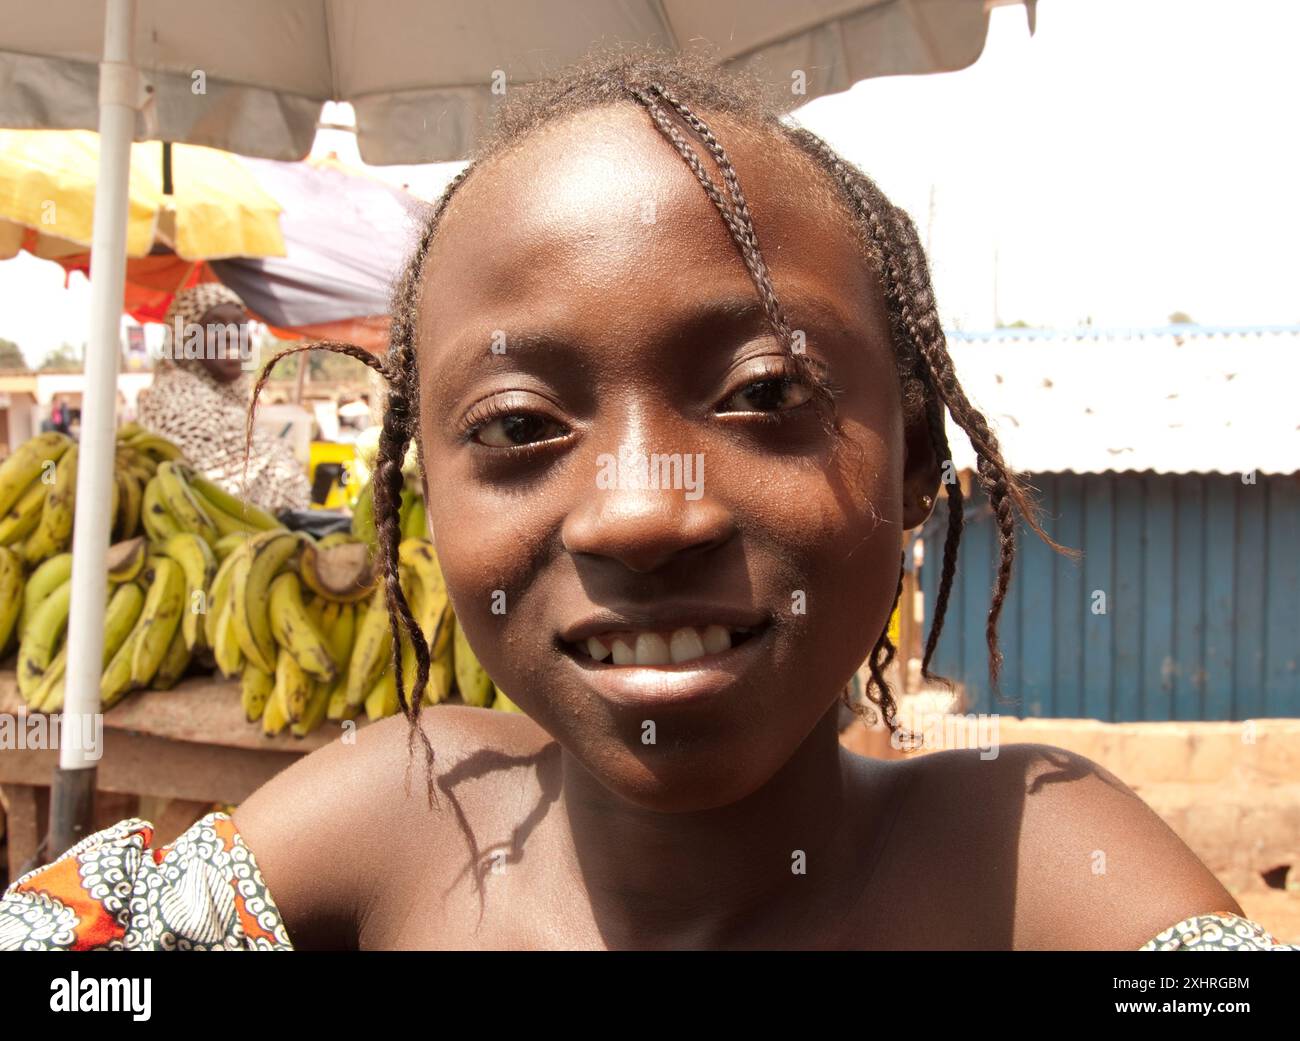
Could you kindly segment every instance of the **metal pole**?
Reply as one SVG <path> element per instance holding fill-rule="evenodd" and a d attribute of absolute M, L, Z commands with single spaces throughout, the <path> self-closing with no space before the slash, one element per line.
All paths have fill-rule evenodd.
<path fill-rule="evenodd" d="M 142 97 L 140 74 L 134 64 L 135 0 L 107 0 L 103 60 L 100 66 L 100 153 L 91 256 L 91 308 L 76 494 L 78 506 L 73 536 L 72 596 L 69 621 L 65 702 L 60 731 L 59 767 L 53 777 L 47 859 L 55 858 L 91 831 L 97 760 L 102 753 L 102 723 L 100 719 L 100 682 L 107 583 L 106 560 L 112 518 L 109 511 L 114 475 L 116 393 L 120 350 L 120 330 L 126 268 L 126 239 L 131 145 Z"/>

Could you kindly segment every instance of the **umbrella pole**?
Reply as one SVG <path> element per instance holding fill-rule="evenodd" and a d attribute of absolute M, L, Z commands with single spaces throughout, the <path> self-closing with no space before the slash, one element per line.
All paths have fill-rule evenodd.
<path fill-rule="evenodd" d="M 76 491 L 78 505 L 73 536 L 73 563 L 64 710 L 60 728 L 59 766 L 53 778 L 47 855 L 51 860 L 91 832 L 97 761 L 103 752 L 100 685 L 107 578 L 106 559 L 112 521 L 109 508 L 114 477 L 116 391 L 120 349 L 120 330 L 125 281 L 130 149 L 142 96 L 140 75 L 134 64 L 135 0 L 107 0 L 103 62 L 100 66 L 100 153 L 91 256 L 91 310 Z"/>

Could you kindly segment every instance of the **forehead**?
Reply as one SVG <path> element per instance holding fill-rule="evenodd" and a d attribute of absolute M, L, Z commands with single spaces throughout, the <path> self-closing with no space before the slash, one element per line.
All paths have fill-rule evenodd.
<path fill-rule="evenodd" d="M 520 325 L 556 324 L 583 335 L 598 330 L 622 342 L 646 336 L 678 306 L 685 308 L 715 295 L 758 297 L 756 289 L 724 221 L 689 166 L 639 107 L 627 104 L 587 111 L 542 129 L 475 171 L 451 202 L 425 261 L 419 325 L 421 359 L 464 337 L 476 339 Z M 790 310 L 804 297 L 816 297 L 818 310 L 836 312 L 844 325 L 878 321 L 883 308 L 876 279 L 845 208 L 830 201 L 830 189 L 793 145 L 705 114 L 735 168 L 778 299 Z M 725 199 L 722 174 L 706 149 L 681 128 Z"/>

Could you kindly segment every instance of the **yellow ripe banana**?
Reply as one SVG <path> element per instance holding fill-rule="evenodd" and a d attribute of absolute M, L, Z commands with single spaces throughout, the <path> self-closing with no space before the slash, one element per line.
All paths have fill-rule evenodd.
<path fill-rule="evenodd" d="M 184 532 L 170 538 L 161 548 L 162 554 L 179 564 L 185 576 L 185 600 L 181 626 L 186 648 L 190 650 L 204 646 L 204 630 L 200 627 L 211 606 L 207 601 L 209 589 L 213 582 L 217 569 L 216 558 L 210 546 L 197 534 Z"/>
<path fill-rule="evenodd" d="M 487 707 L 491 699 L 492 681 L 479 662 L 470 645 L 459 622 L 454 627 L 454 650 L 453 655 L 456 680 L 461 696 L 465 703 L 477 707 Z"/>
<path fill-rule="evenodd" d="M 121 424 L 117 429 L 115 433 L 115 438 L 119 443 L 128 440 L 132 437 L 146 433 L 146 429 L 136 422 L 132 421 L 128 421 Z"/>
<path fill-rule="evenodd" d="M 136 686 L 146 686 L 160 667 L 180 623 L 185 601 L 185 576 L 179 564 L 167 557 L 159 556 L 152 561 L 153 574 L 137 628 L 141 630 L 134 643 L 131 665 L 131 683 Z"/>
<path fill-rule="evenodd" d="M 247 547 L 247 539 L 229 552 L 221 562 L 209 587 L 208 594 L 208 612 L 204 621 L 205 641 L 208 646 L 216 647 L 217 619 L 225 606 L 231 599 L 234 572 L 242 557 L 246 557 Z"/>
<path fill-rule="evenodd" d="M 102 709 L 106 711 L 121 700 L 134 687 L 131 680 L 131 664 L 135 645 L 142 631 L 138 621 L 103 671 L 101 677 L 100 692 Z"/>
<path fill-rule="evenodd" d="M 167 509 L 180 526 L 181 530 L 197 534 L 210 544 L 215 543 L 222 536 L 207 511 L 196 496 L 185 479 L 186 470 L 178 463 L 170 461 L 159 462 L 155 479 L 159 484 L 159 494 Z"/>
<path fill-rule="evenodd" d="M 65 643 L 48 665 L 40 683 L 31 698 L 30 707 L 48 714 L 57 713 L 63 706 L 67 655 Z"/>
<path fill-rule="evenodd" d="M 6 514 L 24 494 L 33 482 L 43 477 L 47 462 L 56 463 L 74 443 L 67 435 L 51 431 L 36 436 L 23 443 L 0 465 L 0 515 Z"/>
<path fill-rule="evenodd" d="M 21 639 L 16 665 L 17 683 L 20 693 L 29 704 L 46 670 L 54 656 L 56 648 L 64 633 L 68 621 L 71 593 L 71 581 L 65 581 L 33 610 Z"/>
<path fill-rule="evenodd" d="M 392 631 L 389 621 L 383 585 L 373 595 L 365 614 L 357 623 L 353 651 L 348 670 L 347 695 L 348 704 L 355 706 L 361 705 L 380 674 L 388 664 L 392 651 Z"/>
<path fill-rule="evenodd" d="M 113 590 L 105 615 L 105 635 L 102 667 L 107 667 L 133 632 L 145 604 L 146 594 L 139 584 L 133 581 L 119 585 Z"/>
<path fill-rule="evenodd" d="M 325 719 L 329 701 L 334 685 L 315 681 L 310 684 L 311 689 L 309 693 L 306 705 L 299 719 L 291 723 L 291 734 L 298 738 L 305 737 L 320 726 Z"/>
<path fill-rule="evenodd" d="M 518 713 L 522 713 L 524 711 L 507 697 L 504 692 L 494 685 L 493 689 L 495 696 L 491 706 L 495 710 Z"/>
<path fill-rule="evenodd" d="M 34 564 L 65 550 L 71 538 L 74 516 L 77 467 L 79 448 L 75 445 L 66 451 L 56 465 L 55 481 L 45 498 L 40 521 L 35 530 L 28 538 L 24 547 L 24 556 L 28 563 Z"/>
<path fill-rule="evenodd" d="M 248 536 L 243 532 L 237 532 L 227 535 L 223 535 L 212 548 L 219 561 L 223 561 L 236 549 L 243 545 Z"/>
<path fill-rule="evenodd" d="M 17 631 L 17 624 L 24 598 L 24 573 L 22 563 L 17 553 L 6 547 L 0 547 L 0 656 L 7 655 L 12 639 Z"/>
<path fill-rule="evenodd" d="M 300 667 L 292 655 L 282 649 L 276 659 L 275 682 L 273 698 L 278 707 L 282 709 L 288 722 L 296 722 L 302 719 L 312 690 L 312 681 Z"/>
<path fill-rule="evenodd" d="M 42 517 L 44 504 L 50 487 L 38 479 L 32 483 L 0 521 L 0 544 L 8 546 L 21 542 L 35 531 Z"/>
<path fill-rule="evenodd" d="M 191 649 L 186 645 L 183 632 L 178 626 L 176 632 L 167 648 L 161 661 L 150 683 L 150 688 L 158 690 L 167 690 L 174 686 L 182 677 L 189 665 L 192 653 Z"/>
<path fill-rule="evenodd" d="M 35 609 L 57 589 L 71 578 L 72 566 L 72 553 L 62 553 L 45 561 L 30 574 L 23 590 L 23 603 L 20 612 L 18 628 L 20 643 L 23 638 L 28 620 L 33 616 Z"/>
<path fill-rule="evenodd" d="M 109 582 L 113 584 L 133 581 L 142 573 L 148 556 L 146 541 L 142 536 L 112 544 L 109 549 L 106 561 Z"/>
<path fill-rule="evenodd" d="M 377 680 L 365 697 L 364 704 L 367 717 L 371 722 L 396 714 L 400 707 L 398 699 L 394 670 L 389 666 Z"/>
<path fill-rule="evenodd" d="M 316 543 L 316 547 L 320 550 L 324 550 L 332 548 L 339 545 L 349 544 L 357 541 L 355 537 L 349 532 L 334 532 L 320 538 Z"/>
<path fill-rule="evenodd" d="M 143 430 L 126 438 L 125 443 L 140 453 L 152 459 L 160 464 L 165 461 L 182 460 L 184 455 L 175 444 L 158 434 Z"/>
<path fill-rule="evenodd" d="M 241 650 L 247 659 L 268 672 L 275 671 L 276 641 L 271 629 L 269 613 L 269 591 L 272 580 L 280 570 L 298 551 L 302 541 L 297 534 L 283 530 L 255 534 L 249 541 L 246 556 L 241 558 L 234 570 L 231 590 L 234 623 Z"/>
<path fill-rule="evenodd" d="M 352 705 L 348 703 L 346 680 L 339 680 L 331 690 L 326 711 L 326 718 L 333 720 L 354 719 L 360 710 L 360 705 Z"/>
<path fill-rule="evenodd" d="M 141 523 L 149 539 L 154 542 L 164 542 L 173 535 L 180 533 L 183 529 L 177 519 L 172 516 L 162 496 L 160 478 L 155 476 L 146 483 L 142 497 Z"/>
<path fill-rule="evenodd" d="M 352 652 L 356 630 L 357 606 L 349 604 L 327 604 L 323 620 L 327 644 L 338 667 L 341 676 L 345 678 Z M 330 606 L 335 609 L 331 618 Z"/>
<path fill-rule="evenodd" d="M 412 538 L 427 539 L 429 534 L 426 507 L 423 497 L 417 493 L 413 495 L 412 500 L 400 520 L 401 532 L 405 538 Z"/>
<path fill-rule="evenodd" d="M 241 677 L 241 702 L 247 721 L 251 723 L 260 720 L 274 686 L 274 676 L 248 663 L 244 668 Z"/>
<path fill-rule="evenodd" d="M 216 621 L 211 645 L 216 666 L 222 674 L 228 677 L 239 675 L 242 669 L 258 667 L 250 663 L 245 663 L 238 639 L 234 621 L 234 606 L 233 599 L 227 598 L 215 617 Z"/>
<path fill-rule="evenodd" d="M 143 500 L 143 485 L 139 478 L 123 470 L 117 470 L 116 477 L 119 493 L 119 506 L 116 513 L 117 523 L 117 538 L 127 539 L 135 536 L 139 530 Z"/>
<path fill-rule="evenodd" d="M 279 684 L 277 683 L 267 701 L 261 717 L 263 735 L 272 736 L 279 734 L 289 723 L 288 717 L 283 704 L 283 700 L 279 693 Z"/>
<path fill-rule="evenodd" d="M 320 629 L 310 616 L 302 601 L 299 577 L 294 572 L 277 575 L 271 582 L 269 597 L 269 617 L 272 634 L 282 653 L 290 653 L 304 673 L 331 684 L 338 674 L 338 667 Z M 300 716 L 291 711 L 290 718 L 296 721 Z"/>
<path fill-rule="evenodd" d="M 185 475 L 192 489 L 211 510 L 221 512 L 239 531 L 252 531 L 280 529 L 284 527 L 274 516 L 251 503 L 238 498 L 202 474 L 189 470 Z"/>

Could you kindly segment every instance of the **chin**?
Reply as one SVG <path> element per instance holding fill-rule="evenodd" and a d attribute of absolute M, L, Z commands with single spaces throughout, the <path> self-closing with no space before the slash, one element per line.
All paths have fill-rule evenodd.
<path fill-rule="evenodd" d="M 702 812 L 734 804 L 757 791 L 779 770 L 779 764 L 766 774 L 762 769 L 762 759 L 751 750 L 735 752 L 698 746 L 688 749 L 619 749 L 616 760 L 584 764 L 606 788 L 626 801 L 643 809 L 669 814 Z"/>

